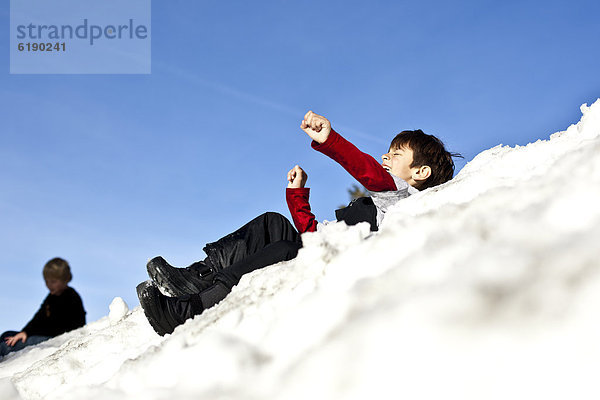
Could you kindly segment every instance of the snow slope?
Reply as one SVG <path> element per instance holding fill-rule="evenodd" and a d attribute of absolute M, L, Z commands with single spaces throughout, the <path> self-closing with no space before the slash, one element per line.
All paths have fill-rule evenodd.
<path fill-rule="evenodd" d="M 498 146 L 478 154 L 451 182 L 402 201 L 388 215 L 379 233 L 368 238 L 368 226 L 327 225 L 322 232 L 304 235 L 305 246 L 296 259 L 257 271 L 245 277 L 224 301 L 162 339 L 154 333 L 138 307 L 130 311 L 120 298 L 114 299 L 108 316 L 87 326 L 5 358 L 0 364 L 0 399 L 327 399 L 364 399 L 368 398 L 453 399 L 599 399 L 600 387 L 594 382 L 600 366 L 600 322 L 597 311 L 600 297 L 600 99 L 590 107 L 582 106 L 582 121 L 544 140 L 521 147 Z"/>

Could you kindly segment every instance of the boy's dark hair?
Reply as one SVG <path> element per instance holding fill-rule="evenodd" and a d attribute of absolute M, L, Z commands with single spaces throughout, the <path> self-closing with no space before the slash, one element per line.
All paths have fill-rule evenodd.
<path fill-rule="evenodd" d="M 70 267 L 67 261 L 61 258 L 53 258 L 46 263 L 43 269 L 43 275 L 45 279 L 58 279 L 68 283 L 72 280 L 72 276 L 71 272 Z"/>
<path fill-rule="evenodd" d="M 416 189 L 423 190 L 444 183 L 452 179 L 455 167 L 452 157 L 463 157 L 457 153 L 451 153 L 446 150 L 442 141 L 436 137 L 432 135 L 425 134 L 421 129 L 417 130 L 406 130 L 399 133 L 392 141 L 390 145 L 390 149 L 410 148 L 413 153 L 413 161 L 410 167 L 420 167 L 426 165 L 431 168 L 431 173 L 430 177 L 420 184 Z"/>

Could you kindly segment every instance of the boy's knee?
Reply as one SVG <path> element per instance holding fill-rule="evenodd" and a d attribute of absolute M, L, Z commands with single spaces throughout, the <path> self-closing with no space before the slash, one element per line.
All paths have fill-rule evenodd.
<path fill-rule="evenodd" d="M 282 214 L 275 212 L 264 212 L 266 213 L 262 214 L 262 217 L 270 219 L 286 219 Z"/>
<path fill-rule="evenodd" d="M 270 224 L 286 228 L 290 228 L 294 231 L 294 228 L 292 224 L 288 218 L 281 214 L 276 212 L 267 212 L 263 214 L 263 215 L 266 220 Z"/>
<path fill-rule="evenodd" d="M 271 211 L 261 214 L 253 219 L 250 223 L 255 222 L 265 223 L 269 223 L 275 220 L 280 219 L 284 219 L 286 218 L 282 215 L 276 212 L 269 212 Z"/>
<path fill-rule="evenodd" d="M 283 227 L 281 228 L 288 227 L 293 228 L 293 226 L 289 220 L 283 215 L 279 213 L 269 211 L 271 212 L 265 212 L 255 219 L 260 221 L 264 224 L 270 227 Z"/>

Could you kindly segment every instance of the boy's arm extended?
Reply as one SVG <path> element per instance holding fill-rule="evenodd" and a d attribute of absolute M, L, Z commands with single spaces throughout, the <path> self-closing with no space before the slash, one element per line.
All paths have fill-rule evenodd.
<path fill-rule="evenodd" d="M 397 190 L 397 186 L 392 177 L 373 157 L 361 151 L 331 128 L 330 122 L 326 118 L 313 113 L 310 110 L 305 116 L 303 121 L 301 127 L 313 140 L 311 146 L 316 150 L 328 156 L 337 162 L 360 183 L 368 190 L 375 192 Z"/>
<path fill-rule="evenodd" d="M 300 233 L 315 231 L 318 224 L 314 215 L 311 211 L 309 200 L 309 195 L 310 189 L 304 187 L 307 179 L 307 175 L 297 164 L 293 169 L 288 172 L 288 186 L 286 190 L 286 199 L 294 224 Z"/>

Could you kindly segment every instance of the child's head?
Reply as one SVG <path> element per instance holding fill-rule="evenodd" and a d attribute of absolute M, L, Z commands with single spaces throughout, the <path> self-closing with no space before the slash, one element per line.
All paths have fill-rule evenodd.
<path fill-rule="evenodd" d="M 46 263 L 43 269 L 43 274 L 46 285 L 50 291 L 51 294 L 60 295 L 65 289 L 72 278 L 70 267 L 67 261 L 61 258 L 53 258 Z"/>
<path fill-rule="evenodd" d="M 448 152 L 441 141 L 434 136 L 426 134 L 421 130 L 401 131 L 392 141 L 388 153 L 382 156 L 382 164 L 385 169 L 408 182 L 412 186 L 421 190 L 444 183 L 452 179 L 454 171 L 454 164 L 452 157 L 460 157 L 460 155 Z"/>

